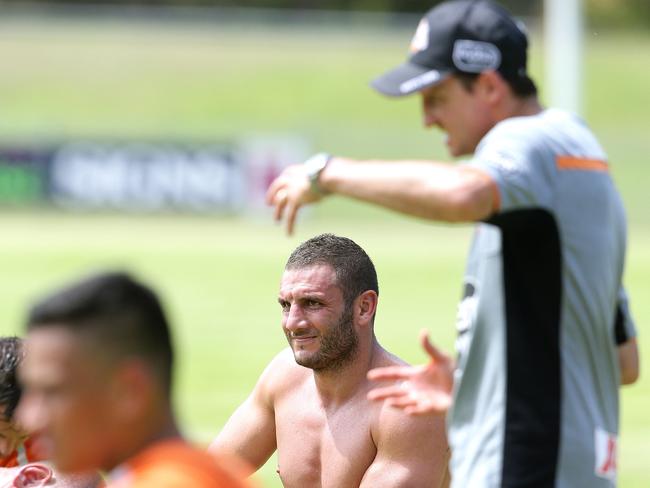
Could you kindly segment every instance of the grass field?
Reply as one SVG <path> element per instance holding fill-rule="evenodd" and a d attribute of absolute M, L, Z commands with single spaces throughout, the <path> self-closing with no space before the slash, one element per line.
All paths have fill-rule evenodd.
<path fill-rule="evenodd" d="M 391 31 L 368 25 L 350 29 L 317 26 L 311 29 L 291 27 L 160 24 L 2 18 L 0 22 L 0 58 L 11 61 L 0 78 L 0 140 L 34 140 L 82 137 L 222 140 L 252 134 L 299 134 L 310 140 L 315 148 L 358 157 L 444 157 L 440 135 L 420 129 L 417 100 L 384 101 L 366 87 L 366 80 L 402 59 L 411 29 Z M 181 359 L 177 373 L 176 401 L 183 424 L 195 439 L 207 443 L 251 388 L 265 364 L 283 346 L 276 295 L 283 262 L 298 242 L 327 230 L 352 237 L 367 250 L 378 268 L 382 296 L 375 329 L 382 344 L 411 362 L 423 360 L 416 344 L 417 330 L 429 326 L 437 342 L 451 351 L 454 335 L 454 319 L 470 228 L 428 224 L 334 198 L 303 217 L 295 237 L 289 238 L 264 215 L 248 219 L 173 215 L 154 216 L 65 214 L 49 211 L 6 211 L 0 214 L 1 333 L 20 332 L 25 305 L 42 291 L 80 273 L 104 267 L 129 268 L 158 286 L 167 302 Z M 630 245 L 626 278 L 638 327 L 642 353 L 650 350 L 650 340 L 645 330 L 650 314 L 650 217 L 646 184 L 650 177 L 647 109 L 650 105 L 650 34 L 589 33 L 586 64 L 586 115 L 610 153 L 613 171 L 628 207 L 630 219 Z M 640 383 L 623 391 L 622 441 L 619 465 L 621 487 L 650 487 L 647 453 L 650 446 L 650 425 L 646 414 L 650 399 L 650 371 L 644 361 Z M 259 475 L 267 487 L 279 487 L 271 461 Z M 533 50 L 531 62 L 534 75 L 543 75 L 540 50 Z"/>

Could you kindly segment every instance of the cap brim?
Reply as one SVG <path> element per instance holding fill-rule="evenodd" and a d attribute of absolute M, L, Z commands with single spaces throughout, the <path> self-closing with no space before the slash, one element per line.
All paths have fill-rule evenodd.
<path fill-rule="evenodd" d="M 447 77 L 450 73 L 421 66 L 407 61 L 402 64 L 371 81 L 371 86 L 384 95 L 396 97 L 408 95 L 434 85 L 438 83 Z"/>

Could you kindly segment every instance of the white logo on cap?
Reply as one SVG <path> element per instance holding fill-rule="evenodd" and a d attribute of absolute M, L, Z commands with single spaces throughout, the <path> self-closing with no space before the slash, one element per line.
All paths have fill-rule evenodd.
<path fill-rule="evenodd" d="M 481 41 L 467 40 L 456 40 L 454 46 L 452 56 L 453 61 L 456 67 L 462 71 L 472 73 L 479 73 L 486 70 L 493 69 L 497 69 L 501 63 L 501 54 L 498 48 L 493 44 Z"/>
<path fill-rule="evenodd" d="M 428 47 L 429 35 L 429 23 L 424 17 L 420 22 L 412 39 L 410 46 L 410 52 L 418 52 L 424 50 Z"/>
<path fill-rule="evenodd" d="M 415 77 L 400 84 L 399 89 L 401 93 L 409 93 L 420 89 L 426 86 L 434 83 L 439 80 L 441 76 L 439 71 L 435 70 L 431 70 Z"/>

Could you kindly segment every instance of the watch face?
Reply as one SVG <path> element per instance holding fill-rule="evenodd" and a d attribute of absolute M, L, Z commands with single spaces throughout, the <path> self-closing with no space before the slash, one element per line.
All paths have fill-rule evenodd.
<path fill-rule="evenodd" d="M 321 172 L 327 165 L 331 158 L 330 154 L 324 153 L 318 153 L 305 161 L 306 171 L 311 184 L 311 190 L 316 193 L 325 193 L 318 184 L 318 180 Z"/>
<path fill-rule="evenodd" d="M 307 172 L 311 180 L 317 179 L 320 173 L 324 168 L 327 164 L 330 158 L 329 154 L 323 153 L 318 153 L 310 158 L 304 163 L 307 167 Z"/>

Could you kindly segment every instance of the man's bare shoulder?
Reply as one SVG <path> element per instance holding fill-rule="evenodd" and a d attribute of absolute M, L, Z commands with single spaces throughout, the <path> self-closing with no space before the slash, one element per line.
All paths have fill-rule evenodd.
<path fill-rule="evenodd" d="M 297 364 L 294 359 L 291 349 L 288 346 L 275 356 L 267 366 L 261 376 L 258 384 L 258 388 L 262 389 L 267 395 L 274 396 L 282 394 L 292 390 L 312 375 L 312 371 Z"/>
<path fill-rule="evenodd" d="M 444 416 L 406 414 L 402 409 L 391 406 L 384 402 L 373 402 L 375 406 L 372 418 L 371 435 L 377 449 L 377 454 L 374 462 L 366 475 L 368 483 L 372 484 L 376 477 L 387 480 L 392 479 L 393 484 L 399 485 L 406 484 L 420 487 L 420 480 L 441 480 L 441 486 L 448 486 L 442 480 L 447 472 L 448 446 L 446 437 Z M 409 364 L 388 352 L 378 356 L 377 361 L 372 361 L 379 367 L 402 366 Z"/>
<path fill-rule="evenodd" d="M 435 443 L 439 443 L 446 446 L 445 425 L 445 420 L 443 416 L 428 416 L 408 415 L 401 409 L 390 406 L 385 402 L 376 403 L 375 416 L 373 420 L 373 433 L 379 441 L 394 439 L 398 440 L 402 436 L 416 440 L 435 439 Z M 387 351 L 382 349 L 373 361 L 372 368 L 409 365 L 406 361 Z M 370 387 L 377 386 L 370 382 Z"/>
<path fill-rule="evenodd" d="M 405 366 L 410 364 L 394 354 L 388 351 L 381 346 L 377 345 L 369 369 L 392 366 Z"/>

